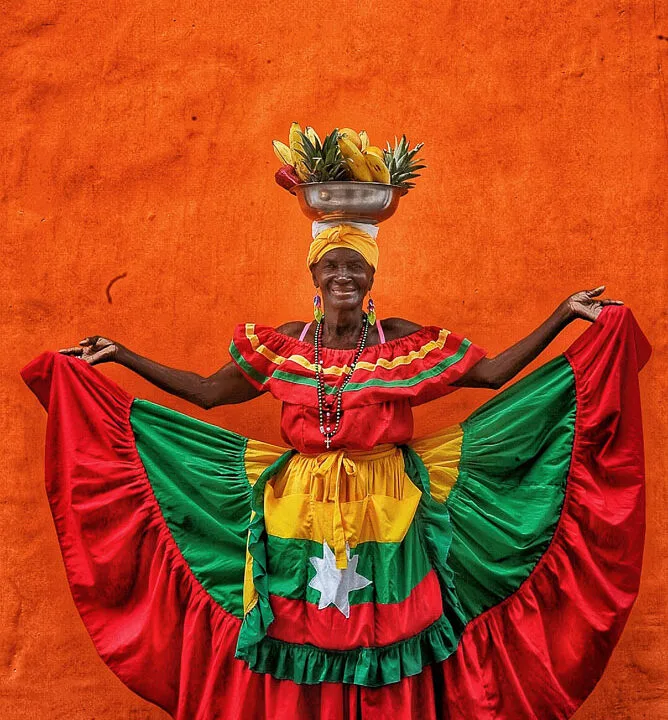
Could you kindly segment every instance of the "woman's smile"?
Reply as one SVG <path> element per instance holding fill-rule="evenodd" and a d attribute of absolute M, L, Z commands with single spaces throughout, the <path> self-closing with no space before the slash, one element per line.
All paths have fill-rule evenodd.
<path fill-rule="evenodd" d="M 357 288 L 351 285 L 334 285 L 330 287 L 330 292 L 335 295 L 347 296 L 356 292 Z"/>

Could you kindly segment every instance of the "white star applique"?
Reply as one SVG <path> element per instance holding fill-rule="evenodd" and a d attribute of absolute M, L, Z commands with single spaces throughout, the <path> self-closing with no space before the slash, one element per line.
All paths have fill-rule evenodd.
<path fill-rule="evenodd" d="M 373 582 L 356 572 L 359 556 L 351 556 L 349 547 L 346 543 L 346 552 L 348 563 L 346 569 L 337 569 L 335 555 L 325 541 L 323 541 L 323 558 L 311 557 L 310 561 L 316 570 L 316 574 L 308 585 L 321 593 L 318 609 L 321 610 L 333 604 L 348 619 L 350 614 L 349 593 L 355 590 L 362 589 Z"/>

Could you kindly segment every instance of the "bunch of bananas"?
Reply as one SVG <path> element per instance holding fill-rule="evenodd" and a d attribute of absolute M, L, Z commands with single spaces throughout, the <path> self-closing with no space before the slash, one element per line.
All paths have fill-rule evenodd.
<path fill-rule="evenodd" d="M 368 182 L 374 181 L 389 184 L 391 180 L 389 169 L 384 161 L 383 151 L 379 147 L 370 145 L 367 133 L 363 130 L 358 133 L 349 128 L 345 128 L 339 132 L 338 145 L 342 155 L 346 160 L 352 175 L 356 180 Z"/>
<path fill-rule="evenodd" d="M 335 129 L 322 141 L 314 129 L 308 125 L 303 131 L 299 123 L 293 122 L 289 131 L 288 145 L 278 140 L 273 141 L 274 151 L 283 165 L 276 175 L 277 183 L 289 189 L 300 182 L 324 182 L 332 180 L 352 180 L 409 186 L 405 181 L 409 179 L 403 157 L 397 164 L 396 149 L 400 146 L 403 154 L 408 153 L 409 146 L 404 136 L 401 141 L 406 145 L 395 143 L 395 150 L 388 145 L 387 150 L 371 145 L 366 131 L 357 132 L 350 128 Z M 420 144 L 410 152 L 409 163 L 412 178 L 418 175 L 411 172 L 426 166 L 418 166 L 414 156 L 423 145 Z"/>

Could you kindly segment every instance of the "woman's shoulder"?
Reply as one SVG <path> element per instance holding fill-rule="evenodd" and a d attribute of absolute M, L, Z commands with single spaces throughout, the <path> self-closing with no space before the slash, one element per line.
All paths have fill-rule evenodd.
<path fill-rule="evenodd" d="M 407 337 L 426 329 L 421 325 L 405 319 L 396 317 L 381 319 L 381 324 L 386 341 L 395 340 Z"/>
<path fill-rule="evenodd" d="M 283 324 L 275 328 L 275 332 L 290 337 L 297 339 L 300 337 L 305 327 L 310 323 L 302 321 L 292 321 Z"/>

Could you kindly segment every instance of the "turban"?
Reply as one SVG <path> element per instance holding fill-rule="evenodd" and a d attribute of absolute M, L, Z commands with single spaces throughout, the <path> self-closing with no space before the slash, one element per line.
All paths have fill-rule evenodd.
<path fill-rule="evenodd" d="M 336 248 L 348 248 L 356 251 L 363 256 L 367 263 L 377 269 L 379 252 L 375 238 L 378 231 L 375 226 L 358 223 L 338 224 L 314 222 L 313 227 L 313 234 L 314 238 L 309 249 L 307 264 L 309 268 L 316 263 L 329 251 Z"/>

